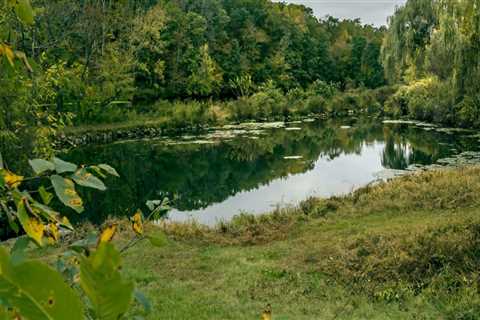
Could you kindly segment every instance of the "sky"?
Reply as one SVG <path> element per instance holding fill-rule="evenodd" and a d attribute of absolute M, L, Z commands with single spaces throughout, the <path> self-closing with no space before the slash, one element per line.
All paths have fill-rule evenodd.
<path fill-rule="evenodd" d="M 321 17 L 328 15 L 342 19 L 349 18 L 349 19 L 360 18 L 363 24 L 372 24 L 376 26 L 386 25 L 387 21 L 387 17 L 393 14 L 395 7 L 404 4 L 407 0 L 289 0 L 284 0 L 281 2 L 300 4 L 302 4 L 313 9 L 316 16 Z"/>

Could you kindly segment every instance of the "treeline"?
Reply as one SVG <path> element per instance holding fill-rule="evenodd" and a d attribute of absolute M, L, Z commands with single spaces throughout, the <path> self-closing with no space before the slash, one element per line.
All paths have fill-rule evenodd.
<path fill-rule="evenodd" d="M 480 0 L 409 0 L 404 7 L 399 7 L 389 22 L 389 27 L 384 40 L 382 56 L 386 77 L 391 84 L 401 84 L 399 90 L 386 104 L 387 111 L 400 116 L 406 115 L 423 120 L 437 122 L 453 126 L 480 127 Z"/>
<path fill-rule="evenodd" d="M 222 100 L 251 95 L 266 85 L 274 86 L 284 93 L 296 88 L 306 88 L 315 81 L 323 81 L 341 90 L 359 87 L 374 88 L 384 84 L 383 69 L 379 61 L 381 43 L 385 30 L 363 25 L 357 20 L 342 21 L 332 18 L 320 20 L 314 16 L 311 9 L 299 5 L 276 3 L 265 0 L 125 0 L 121 1 L 101 0 L 60 0 L 56 1 L 36 0 L 31 3 L 35 9 L 35 24 L 29 25 L 21 24 L 13 13 L 2 9 L 0 13 L 0 27 L 5 29 L 3 39 L 17 50 L 25 53 L 29 58 L 31 70 L 19 76 L 19 70 L 9 70 L 8 58 L 3 56 L 0 93 L 3 109 L 2 127 L 7 127 L 27 114 L 26 105 L 38 105 L 40 111 L 68 113 L 75 123 L 108 122 L 122 117 L 127 111 L 146 112 L 152 103 L 159 100 L 211 99 Z"/>

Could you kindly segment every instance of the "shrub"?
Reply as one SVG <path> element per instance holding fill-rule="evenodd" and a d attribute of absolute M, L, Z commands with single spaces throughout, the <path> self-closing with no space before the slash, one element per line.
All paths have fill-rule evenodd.
<path fill-rule="evenodd" d="M 328 101 L 327 106 L 326 108 L 328 112 L 337 115 L 342 115 L 346 113 L 346 110 L 343 97 L 340 95 L 336 95 Z"/>
<path fill-rule="evenodd" d="M 257 110 L 256 110 L 254 105 L 250 102 L 250 98 L 242 97 L 238 99 L 231 102 L 227 104 L 229 111 L 230 111 L 232 120 L 239 121 L 250 119 L 254 118 L 257 113 Z"/>
<path fill-rule="evenodd" d="M 309 86 L 307 91 L 308 95 L 313 96 L 313 95 L 317 96 L 321 96 L 327 99 L 331 98 L 335 95 L 337 94 L 337 88 L 334 84 L 329 84 L 321 80 L 316 80 Z"/>
<path fill-rule="evenodd" d="M 321 96 L 317 96 L 313 97 L 310 97 L 307 101 L 306 106 L 306 110 L 310 113 L 314 113 L 318 114 L 323 113 L 326 111 L 326 100 Z"/>
<path fill-rule="evenodd" d="M 456 107 L 457 112 L 458 124 L 463 127 L 469 127 L 473 126 L 476 127 L 480 126 L 480 95 L 475 97 L 465 97 L 462 102 L 459 103 Z"/>
<path fill-rule="evenodd" d="M 286 106 L 285 98 L 281 90 L 276 87 L 273 81 L 269 81 L 260 87 L 260 91 L 253 95 L 249 100 L 253 107 L 256 111 L 257 115 L 262 118 L 266 118 L 278 116 L 284 114 Z"/>
<path fill-rule="evenodd" d="M 407 115 L 413 118 L 421 120 L 439 122 L 447 124 L 452 123 L 454 114 L 452 107 L 452 99 L 453 95 L 449 89 L 448 83 L 439 81 L 437 77 L 429 77 L 411 83 L 411 84 L 400 87 L 396 93 L 387 101 L 386 106 L 387 113 L 397 116 L 403 116 Z"/>

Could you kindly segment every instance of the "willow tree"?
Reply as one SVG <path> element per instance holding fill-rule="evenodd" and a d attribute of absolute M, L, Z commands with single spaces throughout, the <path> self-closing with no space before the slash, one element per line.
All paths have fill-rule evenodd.
<path fill-rule="evenodd" d="M 410 0 L 402 7 L 397 8 L 395 13 L 389 20 L 389 28 L 383 42 L 382 56 L 386 77 L 389 82 L 394 83 L 406 80 L 410 80 L 422 75 L 425 73 L 425 58 L 426 48 L 430 41 L 430 35 L 438 23 L 438 19 L 435 8 L 435 0 Z"/>
<path fill-rule="evenodd" d="M 437 114 L 443 113 L 441 119 L 448 119 L 449 124 L 468 126 L 480 126 L 480 97 L 478 93 L 480 89 L 479 79 L 480 73 L 480 57 L 478 53 L 480 49 L 480 0 L 408 0 L 404 7 L 399 8 L 389 22 L 389 30 L 384 40 L 382 54 L 386 76 L 391 83 L 403 82 L 411 87 L 402 91 L 410 93 L 408 98 L 411 102 L 419 97 L 414 92 L 418 83 L 431 83 L 432 87 L 427 90 L 430 101 L 434 101 L 434 108 L 438 109 L 438 105 L 443 105 L 442 110 L 438 110 Z M 438 91 L 432 90 L 437 87 Z"/>

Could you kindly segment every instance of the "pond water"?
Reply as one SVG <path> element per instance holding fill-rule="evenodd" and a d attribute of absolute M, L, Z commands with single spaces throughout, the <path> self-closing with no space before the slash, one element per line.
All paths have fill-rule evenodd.
<path fill-rule="evenodd" d="M 195 220 L 203 224 L 212 225 L 221 220 L 226 220 L 242 212 L 260 214 L 271 210 L 276 206 L 293 205 L 311 196 L 325 197 L 344 194 L 378 179 L 386 169 L 404 170 L 417 164 L 428 165 L 467 151 L 477 151 L 478 136 L 471 132 L 454 133 L 421 124 L 389 123 L 371 119 L 351 119 L 340 121 L 311 121 L 291 123 L 249 124 L 213 129 L 203 135 L 121 142 L 107 145 L 93 145 L 77 148 L 64 155 L 63 159 L 78 163 L 108 163 L 117 169 L 121 177 L 107 180 L 108 191 L 104 192 L 81 191 L 85 199 L 88 219 L 98 223 L 110 216 L 130 215 L 138 208 L 145 210 L 145 201 L 150 200 L 169 198 L 173 209 L 167 218 L 176 221 Z"/>

